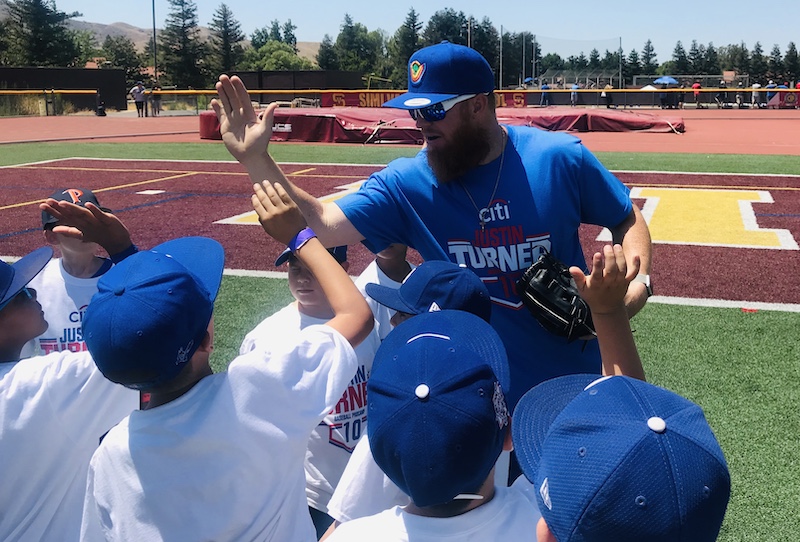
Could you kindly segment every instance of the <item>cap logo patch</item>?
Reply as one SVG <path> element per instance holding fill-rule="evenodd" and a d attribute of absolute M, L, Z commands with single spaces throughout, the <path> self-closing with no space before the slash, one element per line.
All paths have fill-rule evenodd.
<path fill-rule="evenodd" d="M 409 73 L 412 84 L 418 84 L 420 81 L 425 71 L 425 65 L 416 60 L 415 60 L 409 64 Z"/>
<path fill-rule="evenodd" d="M 539 489 L 539 493 L 546 507 L 550 510 L 552 510 L 552 503 L 549 494 L 549 483 L 548 478 L 545 478 L 542 484 Z"/>
<path fill-rule="evenodd" d="M 74 204 L 80 204 L 81 198 L 84 194 L 82 190 L 76 189 L 68 189 L 63 191 L 63 194 L 69 195 L 69 196 Z"/>
<path fill-rule="evenodd" d="M 428 310 L 428 312 L 438 312 L 442 310 L 438 304 L 434 301 L 430 306 Z"/>
<path fill-rule="evenodd" d="M 188 353 L 190 352 L 194 342 L 193 340 L 190 340 L 184 348 L 179 348 L 176 360 L 176 365 L 188 362 Z"/>
<path fill-rule="evenodd" d="M 494 382 L 493 404 L 497 423 L 500 429 L 508 425 L 509 414 L 503 392 L 499 382 Z"/>

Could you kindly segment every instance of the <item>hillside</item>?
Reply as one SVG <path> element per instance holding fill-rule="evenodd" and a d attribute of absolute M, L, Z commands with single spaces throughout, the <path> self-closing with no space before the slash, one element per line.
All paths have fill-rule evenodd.
<path fill-rule="evenodd" d="M 122 36 L 129 38 L 140 52 L 144 50 L 145 46 L 152 38 L 152 29 L 143 29 L 121 22 L 116 22 L 108 25 L 104 24 L 73 20 L 69 20 L 67 26 L 72 29 L 92 32 L 96 36 L 98 45 L 100 47 L 107 36 L 117 37 Z M 298 56 L 314 61 L 320 46 L 320 42 L 297 42 Z M 0 20 L 4 19 L 7 15 L 5 3 L 0 2 Z M 200 26 L 201 37 L 208 39 L 210 32 L 209 28 Z"/>

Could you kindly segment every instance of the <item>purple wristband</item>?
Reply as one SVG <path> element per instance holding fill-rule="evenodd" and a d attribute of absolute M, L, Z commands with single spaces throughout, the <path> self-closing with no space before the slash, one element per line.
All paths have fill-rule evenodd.
<path fill-rule="evenodd" d="M 306 227 L 297 233 L 293 239 L 289 242 L 288 247 L 293 254 L 298 250 L 309 240 L 317 236 L 310 227 Z"/>

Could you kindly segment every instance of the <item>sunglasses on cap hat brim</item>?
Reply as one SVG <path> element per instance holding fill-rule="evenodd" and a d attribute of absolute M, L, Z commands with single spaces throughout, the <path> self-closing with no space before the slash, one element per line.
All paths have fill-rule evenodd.
<path fill-rule="evenodd" d="M 478 94 L 468 94 L 455 97 L 423 108 L 415 109 L 410 109 L 409 113 L 412 119 L 416 121 L 422 119 L 430 122 L 434 122 L 442 120 L 446 117 L 447 112 L 457 104 L 475 97 Z"/>

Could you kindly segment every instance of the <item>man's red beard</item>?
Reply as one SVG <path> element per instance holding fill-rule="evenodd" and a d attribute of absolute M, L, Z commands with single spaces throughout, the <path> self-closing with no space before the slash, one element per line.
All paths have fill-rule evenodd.
<path fill-rule="evenodd" d="M 489 136 L 489 131 L 477 123 L 470 122 L 468 114 L 461 114 L 460 124 L 454 132 L 450 142 L 445 147 L 438 150 L 428 149 L 427 154 L 427 160 L 437 179 L 441 183 L 447 183 L 460 177 L 480 164 L 488 154 L 490 149 Z"/>

